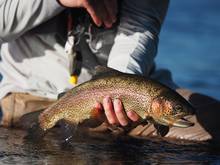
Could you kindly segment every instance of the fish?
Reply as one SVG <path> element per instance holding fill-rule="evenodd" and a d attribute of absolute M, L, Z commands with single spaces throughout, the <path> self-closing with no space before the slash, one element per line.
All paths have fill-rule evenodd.
<path fill-rule="evenodd" d="M 125 73 L 120 72 L 116 70 L 98 65 L 96 68 L 96 75 L 92 79 L 77 86 L 71 89 L 67 92 L 57 101 L 39 115 L 39 125 L 45 132 L 55 126 L 58 121 L 63 120 L 76 126 L 86 120 L 99 118 L 101 112 L 99 112 L 94 108 L 97 102 L 101 103 L 105 96 L 109 96 L 113 99 L 121 99 L 125 112 L 132 110 L 138 114 L 143 121 L 148 120 L 164 126 L 172 127 L 172 126 L 184 128 L 189 127 L 195 124 L 184 118 L 195 113 L 194 107 L 186 100 L 174 90 L 162 84 L 155 80 L 150 79 L 143 76 Z"/>

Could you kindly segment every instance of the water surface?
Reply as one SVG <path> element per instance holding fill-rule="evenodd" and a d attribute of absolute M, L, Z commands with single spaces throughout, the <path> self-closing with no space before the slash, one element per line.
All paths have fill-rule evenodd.
<path fill-rule="evenodd" d="M 177 143 L 163 140 L 150 138 L 146 139 L 138 139 L 124 136 L 117 137 L 106 135 L 90 135 L 80 134 L 74 135 L 67 143 L 59 133 L 60 131 L 58 128 L 49 133 L 44 139 L 38 142 L 34 142 L 30 140 L 25 140 L 23 137 L 27 134 L 23 131 L 17 130 L 10 130 L 1 128 L 0 143 L 0 164 L 52 164 L 54 165 L 67 164 L 88 165 L 86 164 L 97 165 L 97 164 L 104 165 L 108 165 L 112 164 L 116 165 L 133 164 L 187 164 L 209 164 L 216 165 L 220 163 L 220 148 L 219 148 L 212 144 L 204 143 L 191 143 L 178 141 Z"/>

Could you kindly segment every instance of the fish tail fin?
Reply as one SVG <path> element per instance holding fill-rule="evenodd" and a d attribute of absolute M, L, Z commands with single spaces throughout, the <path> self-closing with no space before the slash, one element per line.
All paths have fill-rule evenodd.
<path fill-rule="evenodd" d="M 37 142 L 42 140 L 42 139 L 47 132 L 42 129 L 39 124 L 40 123 L 37 123 L 33 124 L 27 131 L 27 135 L 23 138 L 25 139 Z"/>

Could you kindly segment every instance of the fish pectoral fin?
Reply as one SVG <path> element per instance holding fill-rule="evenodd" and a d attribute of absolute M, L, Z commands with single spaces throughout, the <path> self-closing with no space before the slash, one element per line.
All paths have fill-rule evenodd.
<path fill-rule="evenodd" d="M 163 137 L 169 132 L 169 128 L 170 127 L 159 124 L 155 123 L 154 126 L 154 127 L 157 131 L 157 134 L 161 136 L 162 137 Z"/>
<path fill-rule="evenodd" d="M 184 128 L 190 127 L 194 125 L 195 124 L 183 118 L 175 120 L 173 119 L 165 118 L 161 118 L 159 119 L 154 119 L 156 123 L 157 122 L 159 124 L 166 126 L 173 126 L 177 127 Z"/>

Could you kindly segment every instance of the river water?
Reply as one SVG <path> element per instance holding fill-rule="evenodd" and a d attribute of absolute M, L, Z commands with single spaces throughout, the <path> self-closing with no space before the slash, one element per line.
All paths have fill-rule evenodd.
<path fill-rule="evenodd" d="M 213 0 L 209 1 L 205 0 L 194 0 L 192 1 L 171 1 L 169 12 L 161 33 L 158 56 L 157 57 L 157 62 L 159 67 L 168 68 L 171 70 L 174 80 L 178 85 L 192 90 L 198 92 L 209 95 L 218 99 L 220 99 L 220 65 L 219 67 L 220 59 L 220 9 L 219 11 L 220 4 L 220 0 Z"/>
<path fill-rule="evenodd" d="M 0 128 L 0 164 L 45 164 L 49 165 L 52 164 L 56 165 L 65 164 L 77 164 L 81 165 L 88 164 L 120 165 L 125 164 L 205 164 L 217 165 L 220 164 L 220 148 L 216 144 L 204 143 L 193 143 L 180 141 L 176 142 L 150 138 L 146 139 L 137 139 L 129 137 L 113 137 L 105 135 L 97 136 L 93 137 L 82 134 L 75 134 L 67 143 L 63 138 L 59 129 L 55 129 L 48 134 L 44 139 L 38 142 L 34 142 L 30 140 L 25 139 L 26 132 L 19 130 L 11 130 Z M 220 50 L 220 0 L 214 0 L 209 1 L 205 0 L 194 0 L 192 1 L 171 1 L 169 12 L 161 34 L 157 60 L 158 67 L 167 68 L 171 70 L 175 81 L 179 85 L 214 97 L 220 100 L 220 66 L 219 68 L 220 56 L 219 54 Z"/>
<path fill-rule="evenodd" d="M 209 164 L 216 165 L 220 163 L 220 149 L 213 144 L 203 143 L 175 142 L 171 142 L 158 139 L 137 139 L 124 136 L 117 137 L 106 135 L 91 135 L 76 133 L 67 143 L 61 135 L 58 127 L 45 136 L 44 139 L 37 142 L 25 139 L 26 132 L 19 130 L 10 130 L 1 128 L 0 143 L 0 164 L 21 164 L 25 165 L 34 164 L 38 165 L 42 164 L 49 165 L 59 165 L 64 164 L 85 165 L 89 164 L 94 165 L 100 164 L 101 165 L 148 164 L 165 164 L 169 165 L 172 164 L 203 164 L 205 165 Z"/>

